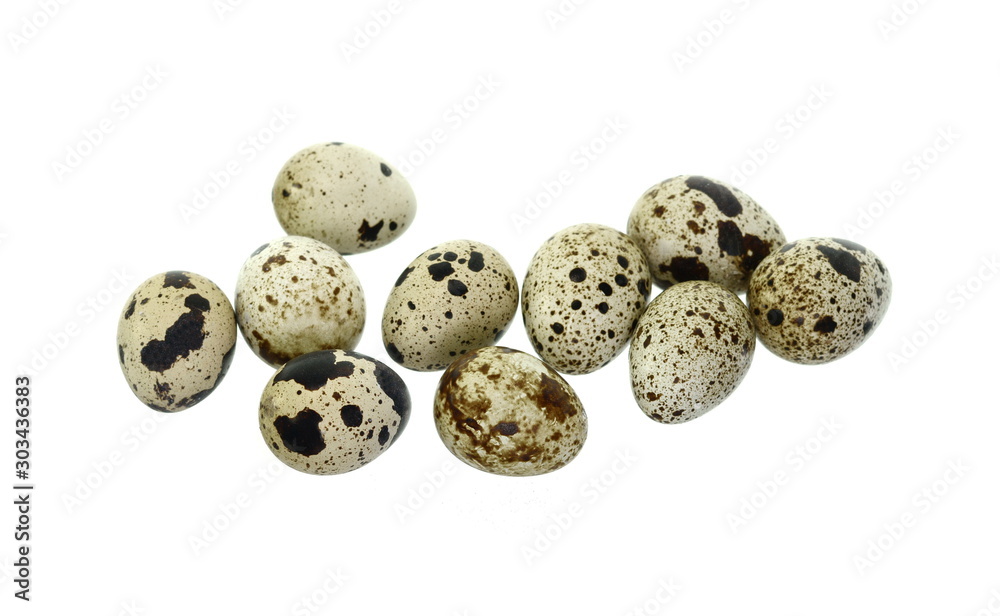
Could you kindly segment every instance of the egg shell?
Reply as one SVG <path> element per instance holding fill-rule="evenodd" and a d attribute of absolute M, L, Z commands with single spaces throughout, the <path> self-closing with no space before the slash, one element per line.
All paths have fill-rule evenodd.
<path fill-rule="evenodd" d="M 722 403 L 738 386 L 750 368 L 755 348 L 755 333 L 748 309 L 736 295 L 714 283 L 694 281 L 675 285 L 658 295 L 650 304 L 641 318 L 630 348 L 630 372 L 633 394 L 639 406 L 647 416 L 661 423 L 681 423 L 697 418 Z"/>
<path fill-rule="evenodd" d="M 219 287 L 203 276 L 186 271 L 171 271 L 153 276 L 142 283 L 130 297 L 119 318 L 117 333 L 118 356 L 123 373 L 134 394 L 150 408 L 164 412 L 175 412 L 189 408 L 207 397 L 221 382 L 232 362 L 236 339 L 236 324 L 231 303 Z"/>
<path fill-rule="evenodd" d="M 244 338 L 256 355 L 275 368 L 298 356 L 312 351 L 335 348 L 353 350 L 361 338 L 365 322 L 366 308 L 364 294 L 359 280 L 350 265 L 334 250 L 322 242 L 310 238 L 290 236 L 262 245 L 246 260 L 239 274 L 236 295 L 236 318 Z"/>
<path fill-rule="evenodd" d="M 586 223 L 564 229 L 547 240 L 538 250 L 529 264 L 522 289 L 522 316 L 527 333 L 540 357 L 561 372 L 568 374 L 585 374 L 595 371 L 611 362 L 625 347 L 649 296 L 651 283 L 650 274 L 641 250 L 630 237 L 614 229 L 601 225 Z"/>
<path fill-rule="evenodd" d="M 323 350 L 302 355 L 290 361 L 275 373 L 263 390 L 259 410 L 260 429 L 267 446 L 277 458 L 290 467 L 308 474 L 325 475 L 345 473 L 367 464 L 383 453 L 399 438 L 409 419 L 411 404 L 409 392 L 403 380 L 385 364 L 365 355 L 343 350 Z"/>
<path fill-rule="evenodd" d="M 377 155 L 358 146 L 336 142 L 316 145 L 303 149 L 288 160 L 279 172 L 272 189 L 272 200 L 277 218 L 286 233 L 320 240 L 344 255 L 365 252 L 385 245 L 397 238 L 411 225 L 416 212 L 416 200 L 408 181 L 398 171 Z"/>
<path fill-rule="evenodd" d="M 468 351 L 496 343 L 505 333 L 517 311 L 519 292 L 516 276 L 507 261 L 490 246 L 469 240 L 456 240 L 440 244 L 422 253 L 399 276 L 386 302 L 382 320 L 383 343 L 390 357 L 398 363 L 413 370 L 430 371 L 444 369 L 458 356 Z"/>
<path fill-rule="evenodd" d="M 723 182 L 695 175 L 682 175 L 667 180 L 647 190 L 634 206 L 628 221 L 628 234 L 636 240 L 645 255 L 655 281 L 665 287 L 690 280 L 708 280 L 737 293 L 745 292 L 752 272 L 763 259 L 785 243 L 785 235 L 769 213 L 742 191 Z"/>
<path fill-rule="evenodd" d="M 841 358 L 861 346 L 882 321 L 890 303 L 892 288 L 891 278 L 885 265 L 873 252 L 858 244 L 847 240 L 831 238 L 809 238 L 789 243 L 763 261 L 752 278 L 747 297 L 760 340 L 773 353 L 789 361 L 804 364 L 822 364 Z"/>
<path fill-rule="evenodd" d="M 486 347 L 461 356 L 446 369 L 439 383 L 434 402 L 434 421 L 442 441 L 454 455 L 474 468 L 494 474 L 510 476 L 528 476 L 544 474 L 566 466 L 579 452 L 587 437 L 587 417 L 579 398 L 562 377 L 549 366 L 529 354 L 503 347 Z"/>

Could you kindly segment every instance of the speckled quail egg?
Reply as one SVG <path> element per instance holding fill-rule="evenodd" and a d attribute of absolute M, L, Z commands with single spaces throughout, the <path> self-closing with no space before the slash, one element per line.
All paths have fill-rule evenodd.
<path fill-rule="evenodd" d="M 439 434 L 445 445 L 454 455 L 474 468 L 499 475 L 516 476 L 540 475 L 562 468 L 579 453 L 587 437 L 587 418 L 583 406 L 574 391 L 556 371 L 531 355 L 504 347 L 485 347 L 461 356 L 446 369 L 439 383 L 434 402 L 434 419 Z"/>
<path fill-rule="evenodd" d="M 297 356 L 276 372 L 263 391 L 259 408 L 260 430 L 267 445 L 279 460 L 296 470 L 315 475 L 341 474 L 359 468 L 377 458 L 398 439 L 408 421 L 411 403 L 406 385 L 396 373 L 382 362 L 361 354 L 343 350 L 321 350 Z"/>
<path fill-rule="evenodd" d="M 357 146 L 335 142 L 308 147 L 295 154 L 280 170 L 272 189 L 272 200 L 277 218 L 286 233 L 320 240 L 345 255 L 365 252 L 386 245 L 401 235 L 411 224 L 416 212 L 416 199 L 408 182 L 398 171 L 372 152 Z"/>
<path fill-rule="evenodd" d="M 365 322 L 366 306 L 361 284 L 354 271 L 341 255 L 324 243 L 307 237 L 288 236 L 261 246 L 246 260 L 239 274 L 236 295 L 236 317 L 243 336 L 251 348 L 260 358 L 273 367 L 278 367 L 297 356 L 313 351 L 334 348 L 352 350 L 360 340 Z"/>
<path fill-rule="evenodd" d="M 698 417 L 719 405 L 735 390 L 749 370 L 755 348 L 755 333 L 748 309 L 736 295 L 720 286 L 709 282 L 693 281 L 677 284 L 667 289 L 652 301 L 641 318 L 630 348 L 630 372 L 633 394 L 639 406 L 650 418 L 663 423 L 682 423 Z"/>
<path fill-rule="evenodd" d="M 789 361 L 804 364 L 820 364 L 839 359 L 861 346 L 882 320 L 890 302 L 892 284 L 888 270 L 875 254 L 861 245 L 847 240 L 830 238 L 809 238 L 787 244 L 763 261 L 754 273 L 747 296 L 750 309 L 761 341 L 773 353 Z"/>
<path fill-rule="evenodd" d="M 385 348 L 393 360 L 410 369 L 428 371 L 443 369 L 462 353 L 496 343 L 503 336 L 517 310 L 519 294 L 516 278 L 508 262 L 489 245 L 466 240 L 456 240 L 439 244 L 417 257 L 399 276 L 387 300 L 382 319 L 382 335 Z"/>
<path fill-rule="evenodd" d="M 587 223 L 573 226 L 559 232 L 542 245 L 529 264 L 522 291 L 522 315 L 527 333 L 540 357 L 561 372 L 568 374 L 587 374 L 611 362 L 626 345 L 649 296 L 651 279 L 643 254 L 634 241 L 623 233 L 605 226 Z"/>
<path fill-rule="evenodd" d="M 120 316 L 117 333 L 118 355 L 123 372 L 134 393 L 144 404 L 158 411 L 175 412 L 191 407 L 209 395 L 223 379 L 232 361 L 236 339 L 236 324 L 232 306 L 223 291 L 208 279 L 190 272 L 171 271 L 151 277 L 141 284 L 131 296 Z"/>
<path fill-rule="evenodd" d="M 761 261 L 785 242 L 785 236 L 773 218 L 750 197 L 738 189 L 721 182 L 700 176 L 682 175 L 665 181 L 649 189 L 635 204 L 628 221 L 628 233 L 642 248 L 655 281 L 662 287 L 694 279 L 712 281 L 738 294 L 746 291 L 750 275 Z"/>

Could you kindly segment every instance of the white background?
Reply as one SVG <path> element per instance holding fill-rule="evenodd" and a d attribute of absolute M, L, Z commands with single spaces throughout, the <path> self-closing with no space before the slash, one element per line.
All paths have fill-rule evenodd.
<path fill-rule="evenodd" d="M 1000 584 L 1000 456 L 996 397 L 985 394 L 996 378 L 997 314 L 997 253 L 998 6 L 986 1 L 761 0 L 585 2 L 556 23 L 557 1 L 484 3 L 439 0 L 342 2 L 222 2 L 48 2 L 17 0 L 3 4 L 3 214 L 0 218 L 4 373 L 0 485 L 13 484 L 14 376 L 33 373 L 32 603 L 13 600 L 14 507 L 2 507 L 1 611 L 86 614 L 541 613 L 991 614 Z M 284 161 L 301 147 L 333 139 L 363 145 L 408 171 L 420 208 L 412 229 L 388 247 L 350 258 L 368 298 L 368 326 L 357 350 L 388 362 L 377 327 L 391 283 L 412 258 L 439 241 L 466 238 L 487 242 L 506 256 L 520 276 L 543 239 L 572 223 L 597 222 L 623 229 L 633 203 L 650 186 L 674 174 L 697 173 L 739 183 L 776 218 L 790 238 L 848 236 L 875 251 L 889 267 L 896 287 L 886 320 L 861 350 L 828 366 L 808 367 L 782 362 L 760 345 L 746 380 L 720 408 L 684 426 L 657 425 L 639 412 L 629 390 L 626 352 L 598 374 L 568 378 L 589 411 L 590 437 L 578 458 L 561 471 L 531 479 L 494 478 L 452 459 L 433 429 L 430 404 L 438 375 L 400 370 L 415 403 L 404 437 L 373 464 L 345 476 L 315 477 L 281 469 L 259 436 L 256 404 L 271 371 L 240 341 L 231 371 L 214 395 L 190 411 L 162 417 L 138 403 L 119 372 L 114 340 L 118 314 L 135 285 L 161 271 L 186 268 L 213 279 L 232 296 L 239 267 L 254 248 L 283 234 L 270 205 L 270 184 Z M 530 351 L 519 317 L 501 344 Z M 527 208 L 562 175 L 570 180 L 542 209 Z M 889 208 L 878 205 L 875 194 L 896 190 Z"/>

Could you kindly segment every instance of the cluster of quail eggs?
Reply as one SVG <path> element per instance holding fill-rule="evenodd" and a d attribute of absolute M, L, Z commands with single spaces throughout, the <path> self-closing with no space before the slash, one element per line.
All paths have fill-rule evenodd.
<path fill-rule="evenodd" d="M 838 238 L 811 238 L 790 242 L 769 213 L 738 188 L 701 176 L 677 176 L 651 187 L 634 204 L 625 233 L 599 224 L 580 224 L 561 230 L 538 247 L 521 282 L 499 251 L 476 240 L 458 239 L 432 246 L 401 268 L 384 306 L 381 323 L 383 345 L 392 361 L 412 371 L 443 371 L 431 407 L 419 411 L 432 418 L 445 448 L 472 467 L 499 475 L 528 476 L 551 472 L 569 463 L 582 449 L 589 428 L 583 403 L 561 375 L 584 375 L 605 367 L 628 346 L 631 389 L 639 410 L 660 423 L 686 423 L 723 403 L 749 371 L 758 338 L 774 355 L 799 364 L 819 364 L 839 359 L 859 347 L 881 322 L 891 298 L 891 281 L 884 263 L 866 247 Z M 399 438 L 409 419 L 412 402 L 405 382 L 389 365 L 356 351 L 368 312 L 361 282 L 344 256 L 384 247 L 412 225 L 417 205 L 407 179 L 377 155 L 355 146 L 329 142 L 299 151 L 281 168 L 271 193 L 275 213 L 287 236 L 264 244 L 247 257 L 238 275 L 234 305 L 217 285 L 193 272 L 173 271 L 152 276 L 136 289 L 121 312 L 117 336 L 119 364 L 135 396 L 161 413 L 184 410 L 204 399 L 219 385 L 231 364 L 238 330 L 251 350 L 276 371 L 263 388 L 257 415 L 264 444 L 284 463 L 302 472 L 320 475 L 345 473 L 371 462 Z M 497 345 L 516 317 L 518 307 L 535 355 Z M 654 285 L 664 289 L 650 301 Z"/>

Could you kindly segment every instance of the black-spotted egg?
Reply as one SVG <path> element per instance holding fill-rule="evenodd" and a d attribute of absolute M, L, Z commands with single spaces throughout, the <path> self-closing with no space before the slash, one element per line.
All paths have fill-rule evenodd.
<path fill-rule="evenodd" d="M 382 320 L 382 337 L 385 348 L 394 361 L 412 370 L 429 371 L 443 369 L 463 353 L 496 343 L 503 336 L 517 311 L 519 292 L 515 275 L 507 261 L 494 249 L 482 243 L 466 240 L 456 240 L 439 244 L 421 254 L 399 276 L 386 302 Z"/>
<path fill-rule="evenodd" d="M 611 362 L 626 345 L 646 304 L 650 291 L 650 275 L 641 250 L 630 237 L 614 229 L 602 225 L 586 223 L 567 228 L 554 235 L 541 246 L 529 264 L 522 288 L 522 315 L 528 335 L 540 357 L 559 371 L 566 374 L 584 374 L 592 372 Z"/>
<path fill-rule="evenodd" d="M 662 287 L 693 280 L 711 281 L 737 293 L 745 292 L 751 273 L 763 259 L 785 243 L 785 236 L 771 215 L 745 193 L 734 187 L 719 181 L 696 175 L 682 175 L 667 180 L 647 190 L 634 206 L 628 221 L 628 234 L 637 241 L 644 253 L 655 281 Z"/>
<path fill-rule="evenodd" d="M 841 358 L 861 346 L 883 319 L 890 303 L 892 284 L 888 269 L 873 252 L 855 242 L 832 238 L 809 238 L 789 243 L 763 261 L 751 280 L 747 298 L 760 340 L 773 353 L 789 361 L 804 364 L 822 364 Z"/>
<path fill-rule="evenodd" d="M 223 291 L 207 278 L 190 272 L 171 271 L 153 276 L 142 283 L 130 297 L 120 316 L 117 331 L 118 358 L 125 377 L 135 395 L 149 407 L 162 412 L 174 412 L 189 408 L 205 398 L 219 385 L 231 364 L 236 340 L 236 324 L 232 306 Z"/>
<path fill-rule="evenodd" d="M 411 224 L 416 212 L 415 196 L 407 180 L 382 158 L 364 148 L 338 142 L 310 146 L 293 155 L 281 169 L 273 185 L 272 200 L 276 215 L 286 233 L 314 238 L 327 244 L 344 255 L 366 252 L 385 245 L 399 237 Z"/>
<path fill-rule="evenodd" d="M 298 356 L 279 369 L 269 381 L 261 396 L 259 411 L 260 430 L 268 447 L 279 460 L 296 470 L 315 475 L 341 474 L 359 468 L 381 455 L 399 438 L 408 421 L 411 403 L 407 386 L 392 369 L 375 359 L 361 354 L 342 350 L 322 350 Z"/>

